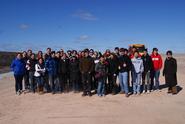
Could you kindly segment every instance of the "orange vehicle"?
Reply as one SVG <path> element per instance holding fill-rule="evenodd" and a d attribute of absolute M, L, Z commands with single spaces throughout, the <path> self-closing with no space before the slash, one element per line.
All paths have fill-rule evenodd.
<path fill-rule="evenodd" d="M 137 49 L 138 50 L 140 55 L 144 55 L 143 54 L 145 47 L 145 45 L 143 44 L 133 44 L 129 45 L 129 52 L 132 53 L 132 49 L 133 47 Z"/>

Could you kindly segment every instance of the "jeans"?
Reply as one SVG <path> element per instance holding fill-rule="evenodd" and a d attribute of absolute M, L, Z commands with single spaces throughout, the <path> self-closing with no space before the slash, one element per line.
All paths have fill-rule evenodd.
<path fill-rule="evenodd" d="M 51 88 L 50 88 L 53 93 L 57 92 L 56 91 L 56 83 L 55 85 L 56 81 L 55 83 L 56 76 L 51 74 L 49 74 L 49 83 Z"/>
<path fill-rule="evenodd" d="M 35 77 L 35 80 L 38 86 L 39 87 L 43 87 L 44 83 L 44 78 L 41 76 L 37 77 Z"/>
<path fill-rule="evenodd" d="M 140 93 L 140 89 L 141 81 L 142 74 L 141 73 L 137 73 L 133 72 L 133 93 L 135 94 L 136 93 Z"/>
<path fill-rule="evenodd" d="M 142 77 L 143 91 L 149 91 L 151 86 L 151 79 L 150 76 L 151 78 L 150 74 L 151 76 L 150 71 L 146 71 L 148 72 L 143 72 Z"/>
<path fill-rule="evenodd" d="M 99 96 L 103 96 L 105 93 L 105 80 L 104 79 L 100 79 L 99 81 L 98 79 L 98 83 L 97 94 Z"/>
<path fill-rule="evenodd" d="M 34 72 L 30 71 L 29 74 L 29 82 L 31 86 L 31 91 L 34 92 L 35 92 L 36 88 L 36 84 L 34 78 Z"/>
<path fill-rule="evenodd" d="M 17 92 L 21 90 L 22 90 L 22 85 L 23 75 L 14 75 L 15 81 L 15 91 Z"/>
<path fill-rule="evenodd" d="M 127 95 L 129 93 L 128 86 L 128 72 L 120 72 L 119 75 L 119 82 L 121 87 L 121 91 L 126 93 Z"/>
<path fill-rule="evenodd" d="M 160 70 L 156 70 L 154 71 L 153 72 L 152 77 L 151 82 L 152 80 L 152 89 L 154 89 L 158 90 L 159 88 L 159 82 Z M 154 78 L 155 80 L 155 85 L 154 82 Z"/>
<path fill-rule="evenodd" d="M 56 76 L 54 80 L 55 86 L 55 91 L 60 91 L 61 93 L 61 88 L 59 76 Z"/>

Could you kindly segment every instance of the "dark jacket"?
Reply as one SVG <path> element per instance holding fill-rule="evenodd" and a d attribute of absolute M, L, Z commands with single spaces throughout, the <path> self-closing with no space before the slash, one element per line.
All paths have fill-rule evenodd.
<path fill-rule="evenodd" d="M 169 58 L 171 59 L 166 59 L 164 65 L 163 75 L 165 76 L 165 80 L 167 85 L 171 87 L 175 86 L 176 84 L 177 86 L 177 75 L 176 77 L 177 69 L 177 63 L 175 58 Z"/>
<path fill-rule="evenodd" d="M 106 75 L 108 71 L 107 67 L 105 63 L 98 62 L 95 67 L 96 76 L 97 74 L 98 76 L 97 77 L 95 76 L 97 79 L 101 79 L 105 78 Z"/>
<path fill-rule="evenodd" d="M 16 58 L 16 60 L 15 58 L 11 64 L 11 68 L 14 73 L 14 75 L 24 75 L 26 70 L 25 66 L 26 66 L 23 60 L 22 59 L 20 60 Z"/>
<path fill-rule="evenodd" d="M 107 60 L 108 64 L 108 74 L 118 74 L 118 67 L 119 63 L 118 59 L 114 58 L 113 59 L 109 59 Z"/>
<path fill-rule="evenodd" d="M 92 73 L 94 70 L 94 63 L 93 59 L 89 56 L 87 57 L 81 58 L 80 61 L 80 72 L 83 73 L 90 73 L 88 72 Z"/>
<path fill-rule="evenodd" d="M 130 59 L 127 55 L 123 55 L 119 57 L 119 72 L 123 73 L 121 72 L 127 72 L 131 70 L 132 64 Z M 126 64 L 126 66 L 125 67 L 122 65 Z"/>
<path fill-rule="evenodd" d="M 79 72 L 80 74 L 79 65 L 79 60 L 77 58 L 74 60 L 70 60 L 69 66 L 70 74 L 70 80 L 78 80 L 79 78 Z"/>
<path fill-rule="evenodd" d="M 48 71 L 48 74 L 55 75 L 56 77 L 57 73 L 57 63 L 55 59 L 56 58 L 51 58 L 51 57 L 47 59 L 45 63 L 46 70 Z"/>
<path fill-rule="evenodd" d="M 69 69 L 69 59 L 61 59 L 59 63 L 59 74 L 64 74 L 68 73 Z"/>
<path fill-rule="evenodd" d="M 144 55 L 140 58 L 142 58 L 144 67 L 144 71 L 145 73 L 149 71 L 153 70 L 153 63 L 151 57 L 147 54 L 145 57 Z"/>
<path fill-rule="evenodd" d="M 37 62 L 37 60 L 35 59 L 31 59 L 31 58 L 27 60 L 26 66 L 28 71 L 30 72 L 34 72 L 35 70 L 35 65 Z"/>

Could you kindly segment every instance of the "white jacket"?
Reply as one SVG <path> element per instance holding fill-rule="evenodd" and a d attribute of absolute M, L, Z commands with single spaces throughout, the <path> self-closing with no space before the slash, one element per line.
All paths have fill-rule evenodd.
<path fill-rule="evenodd" d="M 37 77 L 41 76 L 41 73 L 45 73 L 45 68 L 42 69 L 39 64 L 36 64 L 35 67 L 35 71 L 34 76 Z"/>

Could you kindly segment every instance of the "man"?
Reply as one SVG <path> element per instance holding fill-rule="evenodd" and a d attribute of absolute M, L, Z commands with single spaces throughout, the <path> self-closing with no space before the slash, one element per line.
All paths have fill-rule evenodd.
<path fill-rule="evenodd" d="M 108 69 L 108 88 L 109 92 L 113 94 L 114 95 L 117 93 L 118 89 L 118 87 L 116 81 L 118 73 L 118 60 L 116 56 L 117 55 L 111 54 L 107 61 L 108 63 L 108 67 L 107 65 Z"/>
<path fill-rule="evenodd" d="M 163 76 L 165 76 L 165 81 L 168 87 L 168 93 L 177 94 L 177 87 L 176 89 L 177 81 L 177 73 L 176 75 L 177 71 L 177 63 L 175 58 L 173 58 L 172 53 L 172 51 L 167 51 L 166 55 L 167 55 L 164 65 Z"/>
<path fill-rule="evenodd" d="M 32 53 L 26 64 L 26 68 L 29 74 L 29 81 L 31 88 L 30 88 L 32 93 L 35 93 L 36 87 L 35 79 L 34 79 L 35 65 L 37 62 L 36 58 L 35 60 L 35 55 L 36 54 Z"/>
<path fill-rule="evenodd" d="M 160 54 L 158 53 L 158 49 L 157 48 L 153 48 L 153 51 L 151 55 L 152 60 L 153 64 L 153 68 L 151 80 L 151 89 L 159 91 L 157 90 L 161 90 L 159 89 L 160 83 L 159 81 L 160 71 L 162 67 L 162 58 Z M 155 85 L 154 82 L 154 78 L 155 80 Z"/>
<path fill-rule="evenodd" d="M 120 94 L 126 93 L 124 94 L 126 95 L 124 96 L 129 97 L 129 93 L 128 82 L 128 72 L 130 71 L 131 67 L 129 57 L 125 56 L 124 52 L 124 48 L 121 48 L 120 50 L 119 65 L 118 67 L 119 71 L 119 82 L 121 87 L 121 91 Z"/>
<path fill-rule="evenodd" d="M 26 70 L 24 76 L 23 75 L 24 83 L 24 87 L 25 91 L 29 91 L 30 87 L 29 78 L 29 72 L 30 71 Z M 22 59 L 25 64 L 25 66 L 28 60 L 27 52 L 25 51 L 23 51 L 22 55 Z"/>
<path fill-rule="evenodd" d="M 152 70 L 153 66 L 152 64 L 152 60 L 148 53 L 147 49 L 145 49 L 144 52 L 143 56 L 141 57 L 143 61 L 144 68 L 144 72 L 142 74 L 142 79 L 143 89 L 143 93 L 147 92 L 150 93 L 151 81 L 151 74 L 150 74 Z"/>
<path fill-rule="evenodd" d="M 62 89 L 60 90 L 68 92 L 69 90 L 69 59 L 67 57 L 66 53 L 64 53 L 60 60 L 59 65 L 59 73 L 60 77 L 59 75 L 60 79 L 60 84 Z"/>
<path fill-rule="evenodd" d="M 134 58 L 131 59 L 132 63 L 132 73 L 133 77 L 132 75 L 133 79 L 133 94 L 136 95 L 136 94 L 140 95 L 141 90 L 140 92 L 141 80 L 142 74 L 144 70 L 143 61 L 141 58 L 140 56 L 139 58 L 139 52 L 136 50 L 134 53 Z"/>
<path fill-rule="evenodd" d="M 45 64 L 46 68 L 46 69 L 48 72 L 49 80 L 49 84 L 53 95 L 54 93 L 55 95 L 56 89 L 56 84 L 55 83 L 57 82 L 55 82 L 57 74 L 57 63 L 55 59 L 55 51 L 52 51 L 51 53 L 51 57 L 50 58 L 46 60 L 46 66 Z"/>
<path fill-rule="evenodd" d="M 14 59 L 11 65 L 11 68 L 13 72 L 14 70 L 15 85 L 16 94 L 19 95 L 21 94 L 22 90 L 22 83 L 23 77 L 25 73 L 25 64 L 22 59 L 22 55 L 19 53 L 18 52 L 16 59 Z"/>
<path fill-rule="evenodd" d="M 49 77 L 47 69 L 46 70 L 44 78 L 44 85 L 46 92 L 50 92 L 51 88 L 50 90 L 49 81 Z M 46 54 L 44 56 L 44 62 L 46 66 L 46 62 L 47 62 L 50 57 L 51 59 L 51 48 L 47 48 L 46 50 Z"/>
<path fill-rule="evenodd" d="M 80 59 L 80 71 L 82 75 L 83 91 L 83 92 L 82 96 L 86 96 L 87 95 L 91 96 L 91 79 L 92 79 L 91 75 L 94 70 L 94 63 L 93 59 L 89 56 L 89 50 L 87 49 L 85 50 L 84 51 L 85 55 L 84 57 Z"/>

